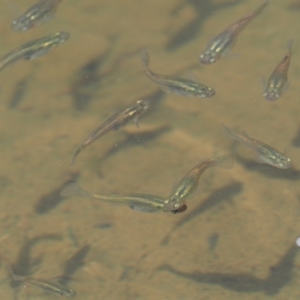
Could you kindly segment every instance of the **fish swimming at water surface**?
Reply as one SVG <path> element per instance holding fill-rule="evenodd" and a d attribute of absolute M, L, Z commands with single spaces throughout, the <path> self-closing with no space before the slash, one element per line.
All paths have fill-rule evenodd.
<path fill-rule="evenodd" d="M 173 93 L 178 94 L 184 96 L 192 96 L 204 98 L 212 97 L 215 93 L 214 89 L 205 85 L 198 83 L 194 81 L 177 77 L 171 77 L 157 74 L 151 71 L 149 68 L 150 59 L 148 51 L 145 49 L 141 49 L 141 61 L 145 72 L 149 79 L 156 83 L 161 89 L 168 93 Z"/>
<path fill-rule="evenodd" d="M 208 65 L 214 63 L 223 56 L 229 52 L 234 45 L 239 34 L 246 26 L 252 19 L 262 12 L 269 2 L 269 0 L 266 0 L 263 4 L 258 7 L 255 11 L 242 18 L 236 22 L 231 25 L 215 37 L 208 43 L 206 48 L 202 54 L 200 54 L 199 59 L 200 63 Z"/>

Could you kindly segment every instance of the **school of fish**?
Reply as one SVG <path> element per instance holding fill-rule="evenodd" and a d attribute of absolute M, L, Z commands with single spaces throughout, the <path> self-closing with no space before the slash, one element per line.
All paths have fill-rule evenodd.
<path fill-rule="evenodd" d="M 80 196 L 103 202 L 122 205 L 136 211 L 147 213 L 157 213 L 161 212 L 172 214 L 182 213 L 188 209 L 187 203 L 194 197 L 200 183 L 200 179 L 208 168 L 215 167 L 226 169 L 233 167 L 235 156 L 235 152 L 213 158 L 203 158 L 193 167 L 177 182 L 172 187 L 168 196 L 161 196 L 144 193 L 96 193 L 87 191 L 74 182 L 68 183 L 62 190 L 60 195 L 63 197 Z M 173 93 L 185 97 L 212 98 L 216 92 L 214 88 L 194 80 L 178 76 L 161 75 L 154 72 L 150 69 L 150 58 L 148 50 L 145 48 L 140 51 L 140 62 L 146 77 L 166 93 Z M 126 125 L 133 122 L 139 127 L 138 120 L 154 107 L 151 99 L 140 99 L 116 113 L 87 132 L 87 136 L 77 148 L 70 160 L 70 164 L 73 165 L 78 154 L 101 137 Z M 262 3 L 252 12 L 234 22 L 210 40 L 205 48 L 198 57 L 198 62 L 203 65 L 213 64 L 229 53 L 243 30 L 250 22 L 264 11 L 271 1 L 267 0 Z M 64 31 L 61 31 L 29 41 L 4 55 L 0 59 L 0 71 L 19 60 L 32 60 L 49 53 L 53 49 L 69 40 L 70 34 Z M 292 166 L 291 158 L 266 143 L 250 137 L 244 130 L 240 132 L 232 129 L 221 122 L 220 127 L 234 140 L 239 142 L 253 151 L 256 162 L 267 164 L 278 169 L 286 169 Z M 62 1 L 63 0 L 41 0 L 29 8 L 11 23 L 11 29 L 16 32 L 25 32 L 52 19 Z M 279 99 L 286 92 L 289 83 L 288 76 L 294 40 L 290 39 L 287 43 L 286 53 L 282 59 L 277 65 L 265 83 L 262 97 L 271 102 Z M 7 266 L 8 273 L 12 280 L 32 285 L 51 293 L 67 297 L 74 297 L 77 293 L 63 284 L 50 280 L 15 274 L 13 268 Z"/>

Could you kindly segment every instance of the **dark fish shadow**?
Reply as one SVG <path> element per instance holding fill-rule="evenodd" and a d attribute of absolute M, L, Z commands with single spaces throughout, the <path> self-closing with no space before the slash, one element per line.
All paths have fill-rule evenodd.
<path fill-rule="evenodd" d="M 24 276 L 30 276 L 32 273 L 32 269 L 41 263 L 41 257 L 34 259 L 31 258 L 31 251 L 34 246 L 39 243 L 45 240 L 50 240 L 57 241 L 61 240 L 61 236 L 54 234 L 47 234 L 49 235 L 45 235 L 34 237 L 36 238 L 27 239 L 24 244 L 21 248 L 18 255 L 16 262 L 11 265 L 11 268 L 14 274 Z M 11 287 L 15 288 L 23 284 L 19 281 L 11 280 L 11 284 L 10 282 Z"/>
<path fill-rule="evenodd" d="M 85 245 L 76 252 L 64 265 L 63 269 L 63 273 L 59 278 L 59 282 L 63 285 L 68 285 L 68 284 L 72 277 L 77 271 L 79 269 L 84 265 L 84 260 L 88 254 L 91 248 L 90 245 Z"/>
<path fill-rule="evenodd" d="M 295 137 L 293 138 L 292 143 L 293 146 L 299 148 L 300 146 L 300 127 L 299 125 L 298 130 Z M 300 7 L 300 1 L 299 3 L 299 9 Z"/>
<path fill-rule="evenodd" d="M 168 51 L 174 51 L 188 43 L 192 40 L 199 35 L 206 20 L 210 18 L 214 14 L 218 11 L 228 7 L 232 6 L 242 1 L 229 1 L 222 3 L 216 3 L 210 0 L 201 1 L 197 0 L 191 0 L 187 1 L 184 1 L 177 6 L 173 11 L 172 15 L 178 15 L 178 13 L 183 7 L 187 5 L 191 5 L 196 16 L 175 34 L 170 39 L 164 48 Z"/>
<path fill-rule="evenodd" d="M 292 167 L 288 169 L 279 169 L 275 167 L 271 166 L 267 164 L 258 163 L 253 160 L 247 159 L 242 157 L 238 155 L 235 155 L 235 160 L 239 163 L 243 165 L 245 169 L 252 172 L 256 172 L 261 174 L 267 177 L 277 179 L 295 180 L 299 180 L 300 176 L 300 170 L 298 170 Z"/>
<path fill-rule="evenodd" d="M 148 114 L 154 111 L 154 109 L 163 99 L 166 95 L 166 93 L 159 89 L 152 93 L 144 96 L 143 98 L 145 98 L 149 100 L 150 102 L 150 106 L 151 108 Z"/>
<path fill-rule="evenodd" d="M 124 131 L 125 137 L 124 139 L 118 142 L 117 142 L 109 149 L 106 152 L 102 157 L 99 162 L 99 164 L 101 164 L 106 160 L 112 156 L 117 154 L 117 153 L 121 152 L 125 149 L 130 147 L 143 145 L 156 139 L 161 135 L 170 130 L 170 126 L 163 126 L 156 129 L 148 131 L 141 130 L 133 133 Z"/>
<path fill-rule="evenodd" d="M 45 214 L 49 212 L 49 211 L 53 209 L 62 202 L 66 200 L 66 198 L 61 196 L 60 194 L 62 189 L 69 183 L 74 182 L 78 179 L 79 173 L 72 173 L 69 179 L 47 195 L 42 196 L 35 206 L 35 209 L 36 213 L 41 214 Z"/>
<path fill-rule="evenodd" d="M 184 215 L 181 219 L 170 231 L 162 241 L 160 245 L 166 245 L 169 241 L 172 234 L 176 229 L 182 227 L 196 217 L 215 206 L 220 204 L 220 203 L 232 201 L 233 197 L 234 197 L 242 191 L 243 185 L 241 182 L 235 181 L 214 191 L 201 203 L 190 213 Z"/>
<path fill-rule="evenodd" d="M 17 82 L 15 85 L 13 93 L 8 102 L 8 107 L 9 109 L 13 109 L 17 107 L 22 102 L 25 97 L 28 90 L 28 86 L 31 79 L 31 77 L 30 76 L 26 76 Z"/>
<path fill-rule="evenodd" d="M 244 273 L 233 274 L 213 273 L 206 273 L 196 272 L 188 273 L 176 270 L 171 266 L 167 264 L 161 266 L 157 269 L 171 272 L 176 275 L 201 283 L 218 285 L 228 290 L 244 293 L 262 292 L 268 295 L 274 295 L 280 292 L 280 290 L 291 282 L 292 278 L 292 274 L 295 257 L 299 249 L 294 245 L 292 245 L 275 266 L 270 267 L 269 274 L 266 279 L 260 279 L 250 274 Z"/>
<path fill-rule="evenodd" d="M 106 71 L 101 70 L 111 54 L 116 42 L 117 38 L 116 36 L 109 37 L 110 43 L 109 47 L 102 53 L 96 57 L 91 59 L 84 65 L 78 70 L 74 74 L 71 79 L 70 87 L 70 91 L 73 98 L 73 105 L 76 110 L 86 110 L 90 103 L 93 99 L 97 90 L 99 89 L 102 82 L 105 77 L 114 71 L 114 69 L 104 72 Z"/>
<path fill-rule="evenodd" d="M 300 8 L 300 2 L 298 1 L 294 1 L 296 2 L 290 3 L 287 7 L 291 10 L 299 10 Z"/>

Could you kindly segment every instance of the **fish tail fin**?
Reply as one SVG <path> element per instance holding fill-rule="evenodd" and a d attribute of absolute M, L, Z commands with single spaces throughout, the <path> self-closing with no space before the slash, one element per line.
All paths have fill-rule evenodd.
<path fill-rule="evenodd" d="M 141 50 L 140 54 L 141 62 L 144 68 L 147 69 L 148 69 L 149 64 L 150 62 L 150 58 L 148 50 L 144 48 L 144 49 Z"/>
<path fill-rule="evenodd" d="M 79 153 L 82 151 L 83 147 L 82 146 L 78 148 L 75 152 L 72 158 L 70 165 L 71 167 L 75 162 L 75 160 Z"/>
<path fill-rule="evenodd" d="M 225 155 L 215 158 L 213 162 L 213 166 L 217 166 L 217 167 L 225 169 L 229 169 L 233 167 L 234 163 L 234 158 L 235 158 L 234 154 L 229 154 Z"/>
<path fill-rule="evenodd" d="M 262 12 L 269 3 L 269 0 L 267 0 L 263 2 L 253 13 L 253 17 L 256 16 Z"/>
<path fill-rule="evenodd" d="M 79 186 L 76 183 L 72 182 L 74 183 L 69 183 L 61 190 L 60 195 L 63 197 L 80 196 L 86 196 L 90 194 L 84 190 Z"/>
<path fill-rule="evenodd" d="M 12 266 L 11 266 L 6 262 L 4 262 L 4 267 L 12 280 L 17 281 L 23 281 L 24 277 L 25 276 L 15 274 L 13 269 Z"/>

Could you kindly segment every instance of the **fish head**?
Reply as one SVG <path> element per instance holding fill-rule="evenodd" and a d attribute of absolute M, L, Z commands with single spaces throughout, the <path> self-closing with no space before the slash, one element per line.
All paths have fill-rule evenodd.
<path fill-rule="evenodd" d="M 219 53 L 216 52 L 211 50 L 212 49 L 209 49 L 204 52 L 204 53 L 199 56 L 199 62 L 206 65 L 215 63 L 216 61 L 219 57 L 220 56 Z"/>
<path fill-rule="evenodd" d="M 57 38 L 57 44 L 61 44 L 66 42 L 70 37 L 70 34 L 66 32 L 62 31 L 60 32 L 58 32 L 55 34 Z"/>
<path fill-rule="evenodd" d="M 287 169 L 291 167 L 292 166 L 292 162 L 290 158 L 283 155 L 281 155 L 277 157 L 275 162 L 275 166 L 281 169 Z"/>
<path fill-rule="evenodd" d="M 276 101 L 280 96 L 279 90 L 270 88 L 265 91 L 263 95 L 266 100 L 271 101 Z"/>
<path fill-rule="evenodd" d="M 186 204 L 182 204 L 178 209 L 171 211 L 174 215 L 175 214 L 181 213 L 187 210 L 187 205 Z"/>
<path fill-rule="evenodd" d="M 142 109 L 142 110 L 146 112 L 147 111 L 150 109 L 150 100 L 148 99 L 141 99 L 143 100 L 138 100 L 137 103 Z"/>
<path fill-rule="evenodd" d="M 211 97 L 215 94 L 215 90 L 213 88 L 209 87 L 203 87 L 199 88 L 196 92 L 196 95 L 195 96 L 203 98 L 207 98 Z"/>
<path fill-rule="evenodd" d="M 174 213 L 181 212 L 181 209 L 184 204 L 179 197 L 175 196 L 171 196 L 171 197 L 165 200 L 164 203 L 164 211 L 172 212 Z M 182 210 L 183 211 L 187 209 Z"/>
<path fill-rule="evenodd" d="M 15 31 L 20 32 L 22 32 L 26 31 L 32 27 L 32 23 L 29 17 L 25 15 L 26 16 L 21 16 L 13 21 L 11 24 L 11 28 Z"/>

